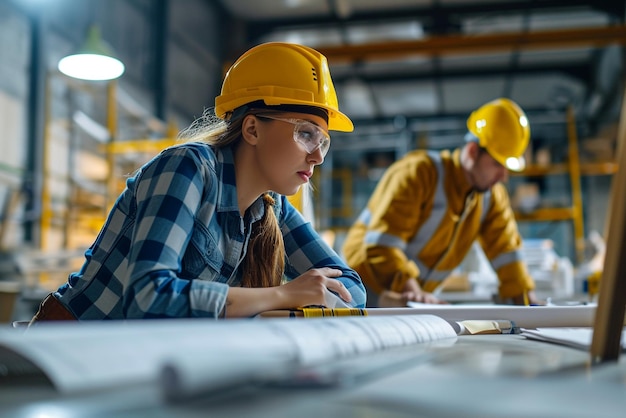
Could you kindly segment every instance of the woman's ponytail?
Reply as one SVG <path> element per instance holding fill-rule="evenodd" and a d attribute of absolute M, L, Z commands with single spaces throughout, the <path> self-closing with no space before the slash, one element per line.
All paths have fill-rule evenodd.
<path fill-rule="evenodd" d="M 261 220 L 254 223 L 248 247 L 246 256 L 243 262 L 243 266 L 242 287 L 268 287 L 280 285 L 284 273 L 285 257 L 284 242 L 273 207 L 275 203 L 274 199 L 270 195 L 266 193 L 263 197 L 265 212 Z"/>

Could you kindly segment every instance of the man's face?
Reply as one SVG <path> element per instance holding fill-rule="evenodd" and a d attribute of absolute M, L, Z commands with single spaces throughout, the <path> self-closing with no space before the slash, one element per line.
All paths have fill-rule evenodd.
<path fill-rule="evenodd" d="M 474 162 L 470 171 L 470 180 L 474 189 L 480 192 L 485 192 L 499 182 L 505 182 L 508 178 L 508 169 L 494 159 L 487 151 L 476 146 L 476 149 L 474 153 Z"/>

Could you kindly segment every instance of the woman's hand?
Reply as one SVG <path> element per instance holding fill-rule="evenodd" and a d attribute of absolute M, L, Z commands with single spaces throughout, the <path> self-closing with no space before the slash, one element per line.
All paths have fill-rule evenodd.
<path fill-rule="evenodd" d="M 343 274 L 341 270 L 329 268 L 320 268 L 310 270 L 291 281 L 279 286 L 259 288 L 230 287 L 223 314 L 224 317 L 248 317 L 268 310 L 296 308 L 311 305 L 327 305 L 326 297 L 328 289 L 338 294 L 340 298 L 347 302 L 352 300 L 351 294 L 339 280 L 335 279 Z"/>
<path fill-rule="evenodd" d="M 326 301 L 327 289 L 338 294 L 340 298 L 347 302 L 352 300 L 351 295 L 340 280 L 335 279 L 343 274 L 341 270 L 329 268 L 310 269 L 295 279 L 279 287 L 279 298 L 288 305 L 284 308 L 292 308 L 310 305 L 321 305 L 328 306 Z"/>

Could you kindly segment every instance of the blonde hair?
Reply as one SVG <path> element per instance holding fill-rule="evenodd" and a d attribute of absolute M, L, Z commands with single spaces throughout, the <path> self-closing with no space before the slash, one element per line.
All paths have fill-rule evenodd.
<path fill-rule="evenodd" d="M 270 194 L 266 193 L 263 195 L 264 209 L 263 218 L 253 224 L 246 255 L 242 263 L 242 272 L 241 287 L 268 287 L 280 285 L 284 273 L 285 263 L 285 253 L 283 237 L 274 210 L 275 201 Z M 216 148 L 232 147 L 233 151 L 237 148 L 242 137 L 241 133 L 244 116 L 252 112 L 247 112 L 240 117 L 229 120 L 223 120 L 216 117 L 212 109 L 208 109 L 184 131 L 180 133 L 179 138 L 187 141 L 204 142 Z"/>

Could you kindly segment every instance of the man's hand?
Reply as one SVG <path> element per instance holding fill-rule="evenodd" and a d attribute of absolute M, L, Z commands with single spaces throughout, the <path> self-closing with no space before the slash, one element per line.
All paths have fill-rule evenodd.
<path fill-rule="evenodd" d="M 512 303 L 516 305 L 544 305 L 547 303 L 544 301 L 540 301 L 536 296 L 534 291 L 529 291 L 524 294 L 519 295 L 511 298 Z"/>
<path fill-rule="evenodd" d="M 424 303 L 429 304 L 436 304 L 445 303 L 429 292 L 425 292 L 418 283 L 416 279 L 409 279 L 405 284 L 402 294 L 402 297 L 409 301 Z"/>
<path fill-rule="evenodd" d="M 390 291 L 385 291 L 381 293 L 378 302 L 378 307 L 406 307 L 409 301 L 430 304 L 445 304 L 446 302 L 439 299 L 431 293 L 423 291 L 415 279 L 409 279 L 406 283 L 401 293 Z"/>

